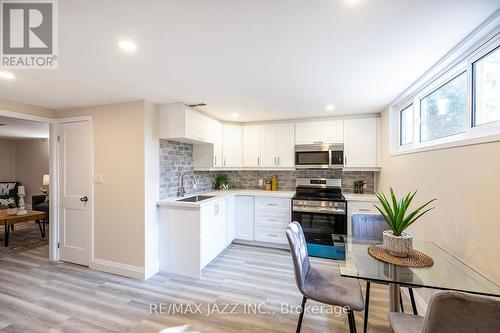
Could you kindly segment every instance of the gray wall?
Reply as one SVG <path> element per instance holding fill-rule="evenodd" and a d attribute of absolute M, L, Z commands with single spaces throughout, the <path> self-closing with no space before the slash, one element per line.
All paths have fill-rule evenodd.
<path fill-rule="evenodd" d="M 184 172 L 190 172 L 185 178 L 185 188 L 187 194 L 197 192 L 213 189 L 216 175 L 228 175 L 231 188 L 255 189 L 259 188 L 259 179 L 268 180 L 275 174 L 278 178 L 277 185 L 279 190 L 295 190 L 295 178 L 302 177 L 342 178 L 342 188 L 344 192 L 353 192 L 353 182 L 357 180 L 364 180 L 367 184 L 365 193 L 373 193 L 375 173 L 363 171 L 321 170 L 272 171 L 228 171 L 206 172 L 193 172 L 193 146 L 190 144 L 180 143 L 164 140 L 160 140 L 160 199 L 175 197 L 178 190 L 178 176 Z M 194 186 L 194 178 L 196 181 L 196 189 Z"/>
<path fill-rule="evenodd" d="M 22 139 L 18 140 L 0 140 L 0 181 L 18 181 L 25 186 L 26 193 L 25 202 L 30 205 L 32 195 L 43 194 L 39 189 L 42 185 L 43 174 L 49 174 L 49 147 L 48 140 L 44 139 Z M 8 171 L 9 169 L 3 165 L 11 166 L 12 170 Z M 11 152 L 9 155 L 5 151 Z"/>

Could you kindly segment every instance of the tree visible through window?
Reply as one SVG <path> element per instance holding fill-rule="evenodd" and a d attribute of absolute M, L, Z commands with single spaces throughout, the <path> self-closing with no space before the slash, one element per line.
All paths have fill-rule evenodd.
<path fill-rule="evenodd" d="M 479 125 L 495 121 L 500 119 L 500 49 L 498 48 L 473 64 L 473 69 L 475 90 L 474 88 L 475 116 L 475 125 Z"/>
<path fill-rule="evenodd" d="M 423 142 L 440 138 L 460 133 L 465 131 L 468 125 L 467 116 L 467 77 L 465 72 L 455 78 L 420 100 L 420 118 L 421 124 L 420 141 Z"/>

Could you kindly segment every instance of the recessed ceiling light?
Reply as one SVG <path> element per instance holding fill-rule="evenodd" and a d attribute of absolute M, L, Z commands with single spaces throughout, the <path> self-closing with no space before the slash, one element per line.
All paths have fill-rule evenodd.
<path fill-rule="evenodd" d="M 326 111 L 331 111 L 335 110 L 335 105 L 327 105 L 326 107 Z"/>
<path fill-rule="evenodd" d="M 0 78 L 11 80 L 16 78 L 15 77 L 12 73 L 3 71 L 0 71 Z"/>
<path fill-rule="evenodd" d="M 361 1 L 359 0 L 344 0 L 344 2 L 348 5 L 355 5 L 359 3 Z"/>
<path fill-rule="evenodd" d="M 130 53 L 135 52 L 137 49 L 137 45 L 133 42 L 129 40 L 120 40 L 118 43 L 119 47 L 123 50 Z"/>
<path fill-rule="evenodd" d="M 233 112 L 232 115 L 233 118 L 238 118 L 239 117 L 239 113 Z"/>

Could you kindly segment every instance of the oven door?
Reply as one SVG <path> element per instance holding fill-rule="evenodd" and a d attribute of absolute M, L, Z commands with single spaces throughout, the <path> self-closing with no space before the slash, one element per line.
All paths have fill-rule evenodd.
<path fill-rule="evenodd" d="M 337 214 L 329 212 L 323 212 L 319 209 L 313 207 L 309 212 L 307 208 L 298 210 L 294 209 L 292 213 L 293 221 L 296 221 L 300 224 L 307 239 L 309 237 L 311 241 L 322 243 L 327 239 L 330 239 L 326 242 L 331 243 L 331 234 L 346 234 L 346 214 Z"/>
<path fill-rule="evenodd" d="M 337 248 L 334 243 L 332 234 L 347 234 L 347 219 L 345 214 L 333 214 L 330 212 L 319 212 L 314 208 L 309 211 L 303 211 L 308 209 L 294 210 L 292 212 L 292 220 L 298 222 L 302 227 L 306 241 L 309 255 L 317 257 L 336 259 L 342 259 L 345 254 L 344 249 Z"/>

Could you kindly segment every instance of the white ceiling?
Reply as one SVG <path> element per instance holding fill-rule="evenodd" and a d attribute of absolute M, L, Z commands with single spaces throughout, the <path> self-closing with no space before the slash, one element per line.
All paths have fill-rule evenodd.
<path fill-rule="evenodd" d="M 49 138 L 49 125 L 45 123 L 12 118 L 0 116 L 0 139 L 16 139 L 39 138 Z"/>
<path fill-rule="evenodd" d="M 500 6 L 499 0 L 317 0 L 269 0 L 157 1 L 59 0 L 59 70 L 26 70 L 14 72 L 16 80 L 0 80 L 0 98 L 13 99 L 56 109 L 62 109 L 143 99 L 161 104 L 181 101 L 187 103 L 208 103 L 200 110 L 229 121 L 233 112 L 240 113 L 239 121 L 251 121 L 378 112 Z M 134 55 L 125 54 L 115 46 L 120 38 L 133 39 L 139 46 Z M 326 112 L 325 107 L 330 104 L 337 106 L 334 111 Z"/>

